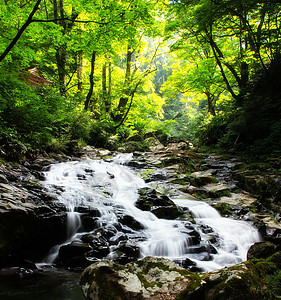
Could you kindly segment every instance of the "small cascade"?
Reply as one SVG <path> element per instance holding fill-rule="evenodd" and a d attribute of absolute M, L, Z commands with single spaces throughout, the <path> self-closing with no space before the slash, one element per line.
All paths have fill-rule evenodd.
<path fill-rule="evenodd" d="M 176 261 L 190 260 L 202 270 L 208 271 L 216 269 L 245 260 L 247 251 L 251 244 L 259 240 L 259 236 L 256 230 L 249 223 L 222 218 L 216 210 L 204 202 L 187 199 L 179 199 L 173 200 L 177 205 L 188 208 L 195 218 L 196 224 L 183 220 L 172 220 L 160 219 L 150 212 L 141 210 L 135 206 L 138 196 L 138 189 L 145 187 L 145 182 L 127 166 L 123 165 L 124 161 L 130 160 L 129 156 L 118 156 L 110 162 L 99 160 L 86 160 L 71 162 L 59 163 L 51 166 L 50 170 L 45 173 L 46 180 L 44 182 L 46 189 L 51 193 L 55 194 L 57 198 L 67 209 L 67 222 L 68 230 L 65 244 L 54 246 L 45 262 L 52 263 L 58 257 L 61 247 L 72 246 L 77 251 L 77 247 L 81 246 L 78 251 L 88 250 L 83 255 L 90 261 L 97 259 L 122 259 L 117 255 L 121 250 L 130 257 L 135 255 L 139 258 L 147 256 L 154 256 L 167 257 Z M 85 247 L 85 242 L 89 247 Z"/>

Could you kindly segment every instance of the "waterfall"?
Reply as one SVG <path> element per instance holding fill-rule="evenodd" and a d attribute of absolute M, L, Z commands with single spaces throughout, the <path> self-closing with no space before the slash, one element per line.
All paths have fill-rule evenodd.
<path fill-rule="evenodd" d="M 183 198 L 173 200 L 178 206 L 188 207 L 194 216 L 195 224 L 191 224 L 182 220 L 170 220 L 160 219 L 150 212 L 138 209 L 135 205 L 138 195 L 138 189 L 147 186 L 141 177 L 123 163 L 122 155 L 110 162 L 99 160 L 85 160 L 59 163 L 51 166 L 50 170 L 45 173 L 44 185 L 49 192 L 55 194 L 57 198 L 67 208 L 67 219 L 68 233 L 65 244 L 78 239 L 85 234 L 81 220 L 81 208 L 85 208 L 99 212 L 94 216 L 99 228 L 110 228 L 114 235 L 108 238 L 111 252 L 103 258 L 111 258 L 124 232 L 140 249 L 140 257 L 151 256 L 160 256 L 178 260 L 190 259 L 205 271 L 213 270 L 245 260 L 247 251 L 251 244 L 260 240 L 257 230 L 248 223 L 220 217 L 217 211 L 206 203 Z M 128 216 L 143 226 L 136 230 L 119 224 L 120 218 Z M 57 256 L 60 245 L 53 248 L 47 260 L 49 262 L 54 261 Z M 86 232 L 94 235 L 97 231 L 91 230 Z M 211 247 L 210 238 L 216 239 Z M 206 249 L 211 249 L 211 254 Z M 126 155 L 125 160 L 130 158 Z"/>

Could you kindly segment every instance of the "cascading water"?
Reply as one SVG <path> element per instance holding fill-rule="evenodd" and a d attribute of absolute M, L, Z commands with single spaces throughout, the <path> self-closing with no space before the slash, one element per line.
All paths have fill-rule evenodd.
<path fill-rule="evenodd" d="M 107 162 L 100 160 L 86 160 L 54 164 L 45 174 L 46 179 L 44 183 L 49 192 L 56 194 L 59 201 L 64 204 L 67 209 L 68 234 L 66 244 L 76 241 L 80 241 L 90 234 L 92 238 L 98 237 L 109 229 L 111 235 L 103 240 L 109 245 L 109 249 L 102 258 L 115 259 L 116 251 L 125 238 L 135 244 L 140 249 L 140 257 L 149 256 L 161 256 L 183 261 L 185 259 L 191 260 L 196 263 L 198 267 L 206 271 L 217 269 L 226 265 L 230 265 L 246 259 L 246 253 L 251 244 L 259 240 L 258 231 L 246 222 L 222 218 L 217 211 L 205 203 L 187 199 L 174 199 L 175 203 L 180 206 L 189 208 L 195 218 L 196 224 L 191 224 L 182 220 L 170 220 L 160 219 L 150 212 L 138 209 L 135 205 L 138 195 L 138 189 L 146 186 L 145 182 L 129 168 L 123 165 L 124 159 L 120 156 L 111 162 Z M 95 227 L 85 232 L 82 218 L 84 209 L 96 212 L 94 217 Z M 128 216 L 142 226 L 136 230 L 119 221 Z M 55 246 L 46 261 L 51 262 L 56 259 L 60 246 Z"/>

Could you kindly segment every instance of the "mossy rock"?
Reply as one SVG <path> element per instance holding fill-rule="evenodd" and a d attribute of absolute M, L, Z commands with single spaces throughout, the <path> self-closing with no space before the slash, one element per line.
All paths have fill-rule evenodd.
<path fill-rule="evenodd" d="M 221 215 L 226 216 L 232 215 L 233 213 L 230 205 L 224 202 L 219 202 L 221 203 L 218 203 L 214 206 L 216 210 L 218 210 L 219 211 Z"/>
<path fill-rule="evenodd" d="M 281 256 L 281 252 L 278 252 L 266 259 L 255 259 L 208 273 L 193 273 L 176 265 L 167 259 L 147 257 L 141 260 L 122 266 L 109 261 L 105 261 L 94 264 L 88 267 L 81 276 L 81 283 L 84 294 L 87 299 L 111 299 L 115 300 L 126 299 L 156 299 L 199 300 L 203 299 L 210 300 L 230 300 L 253 299 L 257 300 L 268 299 L 277 299 L 281 293 L 281 273 L 280 268 Z"/>
<path fill-rule="evenodd" d="M 124 266 L 108 261 L 99 262 L 88 267 L 82 274 L 80 282 L 83 292 L 86 298 L 91 300 L 102 299 L 107 299 L 118 300 L 123 299 L 127 300 L 136 299 L 175 299 L 178 293 L 186 289 L 192 289 L 201 285 L 202 281 L 198 275 L 178 266 L 169 260 L 164 258 L 159 258 L 147 257 L 138 261 L 129 263 Z"/>
<path fill-rule="evenodd" d="M 275 253 L 276 246 L 272 243 L 268 241 L 264 242 L 258 242 L 252 245 L 249 249 L 247 255 L 247 259 L 260 258 L 267 258 Z"/>
<path fill-rule="evenodd" d="M 274 299 L 275 296 L 268 287 L 268 282 L 265 277 L 266 273 L 260 272 L 261 266 L 257 266 L 252 262 L 246 262 L 237 265 L 202 275 L 204 282 L 201 286 L 191 290 L 187 290 L 179 294 L 176 299 L 181 300 L 194 300 L 198 299 L 223 300 L 227 299 L 230 300 L 253 299 L 259 300 L 266 299 Z M 271 269 L 272 265 L 268 267 Z"/>

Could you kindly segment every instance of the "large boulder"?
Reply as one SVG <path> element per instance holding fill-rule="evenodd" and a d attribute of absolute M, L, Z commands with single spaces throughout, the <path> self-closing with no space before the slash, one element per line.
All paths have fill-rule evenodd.
<path fill-rule="evenodd" d="M 267 259 L 248 261 L 229 267 L 224 268 L 210 273 L 194 273 L 178 266 L 167 259 L 147 257 L 141 260 L 129 263 L 124 266 L 108 261 L 103 261 L 93 264 L 86 268 L 81 277 L 80 283 L 85 297 L 90 300 L 107 299 L 118 300 L 122 299 L 126 300 L 163 299 L 191 300 L 202 299 L 218 300 L 263 299 L 277 299 L 281 292 L 280 281 L 280 252 L 278 252 Z"/>
<path fill-rule="evenodd" d="M 194 285 L 200 286 L 201 280 L 199 276 L 184 269 L 167 259 L 147 257 L 142 260 L 133 262 L 124 266 L 108 261 L 99 262 L 88 267 L 83 273 L 81 277 L 80 283 L 84 294 L 87 299 L 95 300 L 100 299 L 113 299 L 111 300 L 124 299 L 176 299 L 176 295 L 188 288 Z"/>

